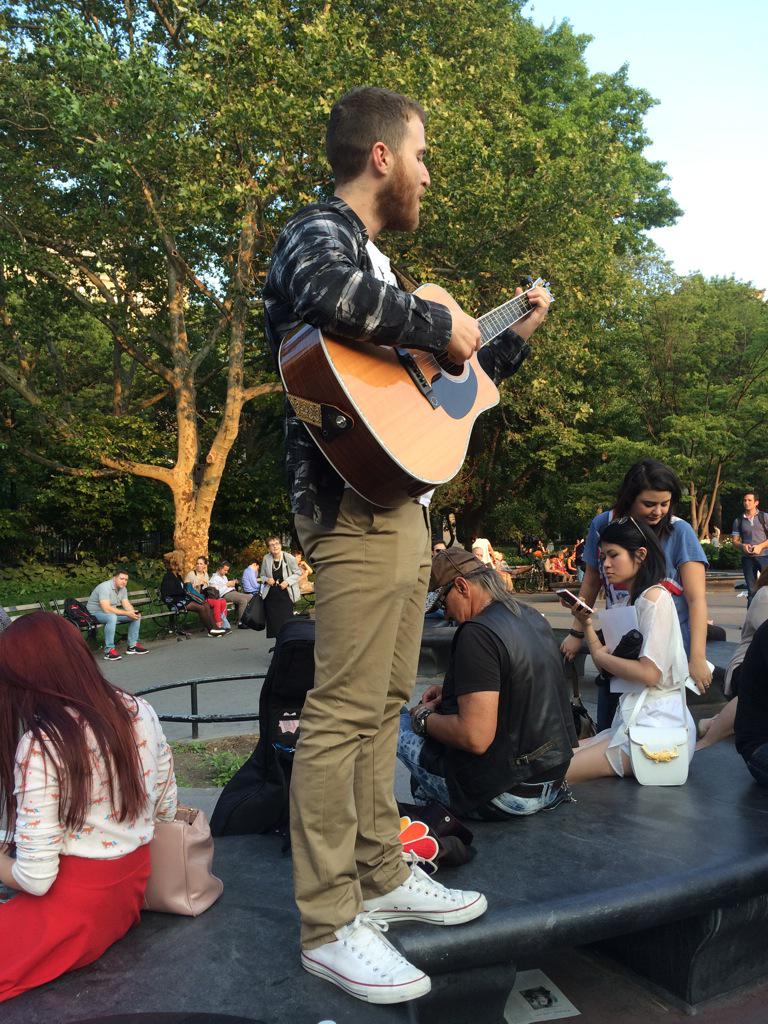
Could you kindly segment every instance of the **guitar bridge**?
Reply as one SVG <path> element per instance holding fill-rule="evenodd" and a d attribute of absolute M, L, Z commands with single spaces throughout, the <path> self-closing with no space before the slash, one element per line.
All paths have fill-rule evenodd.
<path fill-rule="evenodd" d="M 437 408 L 440 404 L 433 391 L 431 384 L 423 374 L 412 354 L 407 350 L 396 347 L 395 351 L 401 364 L 408 374 L 419 391 L 426 399 L 433 408 Z"/>

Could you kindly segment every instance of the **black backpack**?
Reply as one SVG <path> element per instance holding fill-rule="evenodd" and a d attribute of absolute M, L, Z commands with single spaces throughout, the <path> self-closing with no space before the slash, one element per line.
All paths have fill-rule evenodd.
<path fill-rule="evenodd" d="M 99 624 L 98 620 L 93 616 L 81 602 L 74 598 L 69 597 L 64 600 L 63 616 L 82 631 L 87 631 L 87 640 L 94 640 Z"/>
<path fill-rule="evenodd" d="M 299 719 L 306 695 L 314 684 L 314 620 L 294 618 L 285 623 L 278 634 L 272 659 L 262 687 L 259 705 L 259 741 L 253 753 L 223 789 L 210 820 L 211 832 L 215 836 L 276 832 L 287 836 L 289 816 L 289 789 L 293 763 L 293 756 L 299 732 Z"/>

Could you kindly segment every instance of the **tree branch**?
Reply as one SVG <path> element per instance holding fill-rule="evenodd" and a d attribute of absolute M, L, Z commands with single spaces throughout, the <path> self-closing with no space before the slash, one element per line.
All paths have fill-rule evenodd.
<path fill-rule="evenodd" d="M 172 488 L 174 470 L 169 468 L 140 463 L 127 459 L 114 458 L 103 455 L 99 457 L 102 464 L 121 473 L 125 473 L 159 481 Z"/>
<path fill-rule="evenodd" d="M 26 458 L 33 462 L 56 471 L 57 473 L 68 476 L 82 478 L 96 478 L 115 477 L 121 475 L 120 471 L 112 469 L 80 469 L 66 465 L 56 460 L 49 459 L 33 451 L 22 445 L 14 444 L 14 449 L 21 453 Z"/>
<path fill-rule="evenodd" d="M 246 402 L 267 394 L 271 394 L 282 391 L 282 384 L 279 382 L 270 382 L 243 389 L 243 401 Z"/>

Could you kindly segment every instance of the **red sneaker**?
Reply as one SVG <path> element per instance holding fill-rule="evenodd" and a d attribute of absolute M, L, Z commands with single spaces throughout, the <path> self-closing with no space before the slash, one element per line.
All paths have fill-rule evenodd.
<path fill-rule="evenodd" d="M 130 655 L 137 654 L 148 654 L 149 650 L 139 643 L 132 647 L 128 647 L 126 650 L 126 654 Z"/>
<path fill-rule="evenodd" d="M 111 661 L 121 660 L 121 656 L 115 648 L 113 648 L 105 652 L 104 656 L 104 660 Z"/>

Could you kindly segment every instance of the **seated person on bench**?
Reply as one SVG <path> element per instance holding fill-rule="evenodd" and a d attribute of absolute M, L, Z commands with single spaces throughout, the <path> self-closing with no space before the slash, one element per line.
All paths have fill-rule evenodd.
<path fill-rule="evenodd" d="M 215 636 L 223 635 L 225 629 L 216 627 L 213 610 L 205 600 L 192 594 L 185 589 L 182 574 L 184 553 L 176 549 L 163 555 L 166 571 L 160 585 L 160 593 L 163 601 L 172 613 L 168 628 L 184 636 L 177 623 L 179 613 L 190 611 L 197 615 L 210 635 Z"/>
<path fill-rule="evenodd" d="M 755 780 L 763 786 L 768 787 L 768 622 L 764 622 L 756 632 L 742 663 L 738 700 L 734 727 L 736 748 L 745 760 L 747 767 Z"/>
<path fill-rule="evenodd" d="M 401 714 L 398 755 L 414 777 L 416 799 L 438 801 L 466 817 L 500 821 L 512 815 L 528 815 L 571 798 L 564 780 L 576 741 L 557 641 L 542 614 L 516 601 L 505 588 L 497 572 L 463 549 L 455 548 L 439 552 L 433 561 L 430 589 L 438 591 L 437 600 L 445 606 L 447 615 L 459 623 L 444 684 L 429 687 L 416 707 Z"/>
<path fill-rule="evenodd" d="M 235 589 L 238 579 L 229 579 L 230 562 L 220 562 L 215 573 L 210 578 L 208 586 L 217 590 L 220 598 L 235 605 L 235 617 L 237 622 L 244 612 L 252 596 Z"/>

